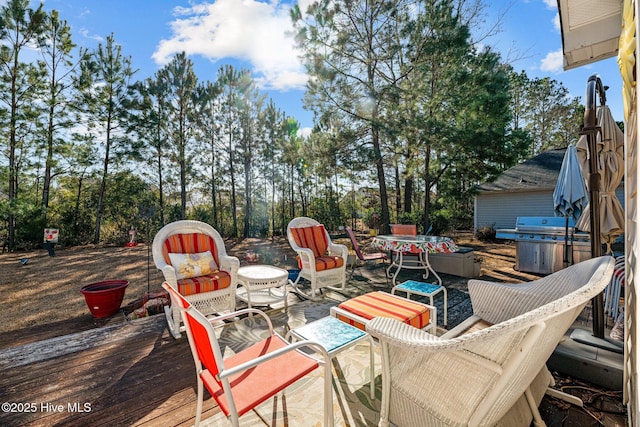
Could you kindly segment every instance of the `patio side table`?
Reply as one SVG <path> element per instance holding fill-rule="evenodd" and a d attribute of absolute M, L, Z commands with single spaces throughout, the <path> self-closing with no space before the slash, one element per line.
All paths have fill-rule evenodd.
<path fill-rule="evenodd" d="M 434 306 L 433 297 L 442 291 L 444 298 L 443 312 L 444 314 L 443 325 L 447 327 L 447 291 L 445 287 L 441 285 L 411 280 L 407 280 L 401 284 L 393 287 L 390 294 L 394 294 L 398 291 L 405 292 L 409 300 L 413 294 L 423 296 L 429 298 L 430 305 Z"/>
<path fill-rule="evenodd" d="M 236 291 L 236 296 L 247 303 L 249 308 L 253 306 L 268 306 L 274 303 L 281 301 L 287 306 L 287 287 L 289 283 L 288 275 L 288 271 L 277 267 L 265 265 L 252 265 L 240 267 L 238 271 L 238 282 L 239 286 Z"/>
<path fill-rule="evenodd" d="M 327 316 L 304 325 L 289 331 L 288 336 L 295 340 L 311 340 L 320 343 L 326 350 L 330 358 L 332 358 L 342 351 L 349 348 L 365 339 L 369 339 L 370 349 L 370 395 L 373 400 L 375 396 L 374 348 L 373 341 L 367 333 L 336 318 L 331 316 Z"/>

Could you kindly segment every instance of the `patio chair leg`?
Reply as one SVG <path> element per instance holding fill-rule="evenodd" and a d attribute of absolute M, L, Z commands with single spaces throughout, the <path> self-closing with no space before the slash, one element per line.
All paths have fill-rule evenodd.
<path fill-rule="evenodd" d="M 198 377 L 197 392 L 197 402 L 196 415 L 194 423 L 194 427 L 198 427 L 201 419 L 202 408 L 203 404 L 203 384 L 202 380 Z"/>
<path fill-rule="evenodd" d="M 527 388 L 524 394 L 533 416 L 533 425 L 537 427 L 546 427 L 546 423 L 542 419 L 534 398 L 531 392 L 530 388 Z"/>
<path fill-rule="evenodd" d="M 171 334 L 175 339 L 179 339 L 181 337 L 180 328 L 180 314 L 177 310 L 175 311 L 173 310 L 173 306 L 165 306 L 164 308 L 167 321 L 168 329 Z M 179 318 L 176 323 L 176 317 Z"/>

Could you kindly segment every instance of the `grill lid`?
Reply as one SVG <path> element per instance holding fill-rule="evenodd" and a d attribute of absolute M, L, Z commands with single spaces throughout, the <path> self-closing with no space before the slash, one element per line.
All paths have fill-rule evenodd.
<path fill-rule="evenodd" d="M 520 232 L 560 232 L 564 233 L 567 225 L 567 219 L 563 217 L 518 217 L 516 223 L 516 230 Z M 572 218 L 568 218 L 568 225 L 569 231 L 572 231 L 575 226 L 575 222 Z"/>

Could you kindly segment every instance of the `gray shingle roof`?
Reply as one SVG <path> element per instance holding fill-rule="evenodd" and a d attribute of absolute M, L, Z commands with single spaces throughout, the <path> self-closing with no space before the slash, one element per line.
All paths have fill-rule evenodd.
<path fill-rule="evenodd" d="M 537 191 L 551 189 L 555 188 L 566 149 L 566 148 L 546 151 L 530 159 L 503 172 L 495 181 L 488 183 L 483 183 L 477 187 L 480 192 L 516 192 Z"/>

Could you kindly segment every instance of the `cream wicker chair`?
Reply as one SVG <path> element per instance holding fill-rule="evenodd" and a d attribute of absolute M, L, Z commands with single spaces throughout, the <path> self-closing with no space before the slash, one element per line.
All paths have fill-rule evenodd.
<path fill-rule="evenodd" d="M 181 220 L 166 225 L 155 235 L 152 247 L 153 257 L 156 267 L 161 270 L 166 281 L 180 292 L 189 302 L 205 315 L 227 311 L 233 311 L 235 307 L 235 297 L 239 264 L 238 258 L 227 255 L 223 239 L 214 228 L 203 222 L 188 220 Z M 170 307 L 164 307 L 170 332 L 176 338 L 181 337 L 181 313 L 173 299 Z M 203 255 L 211 262 L 211 267 L 204 266 L 204 270 L 195 270 L 190 263 L 183 264 L 177 269 L 174 261 L 194 254 Z"/>
<path fill-rule="evenodd" d="M 293 250 L 297 252 L 301 269 L 300 273 L 294 284 L 296 288 L 301 277 L 311 282 L 311 298 L 315 297 L 318 290 L 325 287 L 337 287 L 344 289 L 346 282 L 346 269 L 348 250 L 345 245 L 333 243 L 323 225 L 313 219 L 305 217 L 297 217 L 290 221 L 287 228 L 287 234 L 288 240 Z"/>
<path fill-rule="evenodd" d="M 437 337 L 393 319 L 378 317 L 367 323 L 367 331 L 382 344 L 382 397 L 380 426 L 388 426 L 390 422 L 399 426 L 529 426 L 533 418 L 536 425 L 544 425 L 537 408 L 545 391 L 553 380 L 544 364 L 562 337 L 592 297 L 603 291 L 611 279 L 614 264 L 613 257 L 605 256 L 579 263 L 536 281 L 516 285 L 470 280 L 468 286 L 474 312 L 473 316 L 443 336 Z M 471 325 L 478 322 L 484 323 L 485 328 L 479 329 Z"/>

